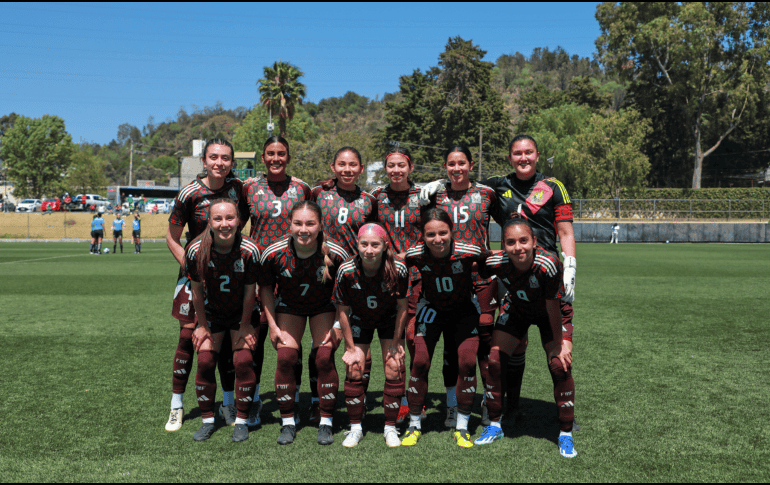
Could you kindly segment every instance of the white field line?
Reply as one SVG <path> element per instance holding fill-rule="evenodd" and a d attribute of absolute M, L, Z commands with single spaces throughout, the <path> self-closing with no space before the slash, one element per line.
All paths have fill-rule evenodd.
<path fill-rule="evenodd" d="M 71 257 L 84 256 L 81 254 L 77 254 L 75 255 L 67 255 L 59 256 L 44 258 L 31 259 L 27 260 L 22 260 L 6 262 L 0 263 L 1 264 L 12 264 L 32 262 L 38 261 L 55 259 Z M 162 251 L 159 249 L 154 250 L 147 250 L 150 251 Z"/>

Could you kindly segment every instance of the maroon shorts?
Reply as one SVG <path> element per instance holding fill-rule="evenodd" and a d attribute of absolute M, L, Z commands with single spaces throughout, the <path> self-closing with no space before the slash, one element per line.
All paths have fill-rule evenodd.
<path fill-rule="evenodd" d="M 497 321 L 495 325 L 495 330 L 500 330 L 505 332 L 520 340 L 526 337 L 529 326 L 534 325 L 538 327 L 540 331 L 542 343 L 545 344 L 553 340 L 553 335 L 548 316 L 545 310 L 541 313 L 534 315 L 526 315 L 516 310 L 510 298 L 506 297 L 503 302 Z M 562 321 L 562 336 L 563 340 L 572 341 L 574 328 L 572 322 L 573 314 L 572 305 L 568 303 L 560 302 Z"/>
<path fill-rule="evenodd" d="M 180 270 L 172 304 L 172 316 L 183 323 L 191 323 L 195 321 L 195 311 L 192 300 L 192 293 L 190 279 Z"/>

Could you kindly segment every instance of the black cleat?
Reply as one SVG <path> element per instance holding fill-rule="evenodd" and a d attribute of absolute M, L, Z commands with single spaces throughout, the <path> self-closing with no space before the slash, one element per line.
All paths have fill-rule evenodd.
<path fill-rule="evenodd" d="M 240 442 L 248 440 L 249 436 L 248 426 L 244 424 L 236 424 L 232 436 L 232 442 Z"/>
<path fill-rule="evenodd" d="M 320 425 L 318 432 L 318 443 L 322 445 L 328 445 L 333 444 L 334 440 L 331 426 L 327 425 Z"/>
<path fill-rule="evenodd" d="M 281 429 L 281 433 L 277 441 L 278 445 L 285 445 L 293 443 L 294 439 L 296 435 L 296 427 L 293 425 L 284 425 Z"/>
<path fill-rule="evenodd" d="M 196 441 L 203 441 L 209 439 L 212 435 L 216 429 L 215 424 L 208 423 L 204 423 L 198 431 L 194 434 L 193 439 Z"/>

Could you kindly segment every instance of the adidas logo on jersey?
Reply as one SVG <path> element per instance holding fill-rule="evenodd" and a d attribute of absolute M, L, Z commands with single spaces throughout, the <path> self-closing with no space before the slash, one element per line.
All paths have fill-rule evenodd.
<path fill-rule="evenodd" d="M 244 263 L 242 259 L 239 259 L 235 262 L 234 267 L 234 271 L 237 272 L 244 272 Z"/>
<path fill-rule="evenodd" d="M 213 262 L 211 261 L 209 261 L 208 267 L 211 268 L 215 268 L 215 266 Z"/>
<path fill-rule="evenodd" d="M 427 266 L 425 266 L 420 270 L 424 272 L 429 272 L 431 271 L 429 267 L 429 266 L 425 265 Z"/>
<path fill-rule="evenodd" d="M 352 286 L 351 288 L 354 289 L 359 289 L 360 291 L 361 287 L 360 286 L 356 281 Z"/>
<path fill-rule="evenodd" d="M 510 283 L 508 279 L 506 278 L 502 278 L 502 280 L 506 285 L 510 285 Z"/>
<path fill-rule="evenodd" d="M 510 189 L 508 190 L 502 194 L 502 197 L 506 197 L 511 198 L 513 195 L 511 190 Z"/>
<path fill-rule="evenodd" d="M 458 261 L 452 264 L 452 268 L 453 274 L 459 274 L 463 272 L 463 270 L 462 263 Z"/>
<path fill-rule="evenodd" d="M 287 269 L 281 273 L 281 276 L 288 277 L 286 278 L 290 278 L 292 277 L 290 271 Z"/>
<path fill-rule="evenodd" d="M 476 328 L 474 328 L 471 334 L 474 335 L 478 335 L 478 329 Z"/>

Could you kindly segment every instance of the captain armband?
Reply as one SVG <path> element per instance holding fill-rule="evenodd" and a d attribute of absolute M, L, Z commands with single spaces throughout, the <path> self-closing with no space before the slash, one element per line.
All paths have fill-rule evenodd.
<path fill-rule="evenodd" d="M 571 204 L 564 204 L 562 205 L 556 206 L 554 211 L 555 215 L 554 221 L 556 222 L 568 220 L 573 220 L 573 213 Z"/>

